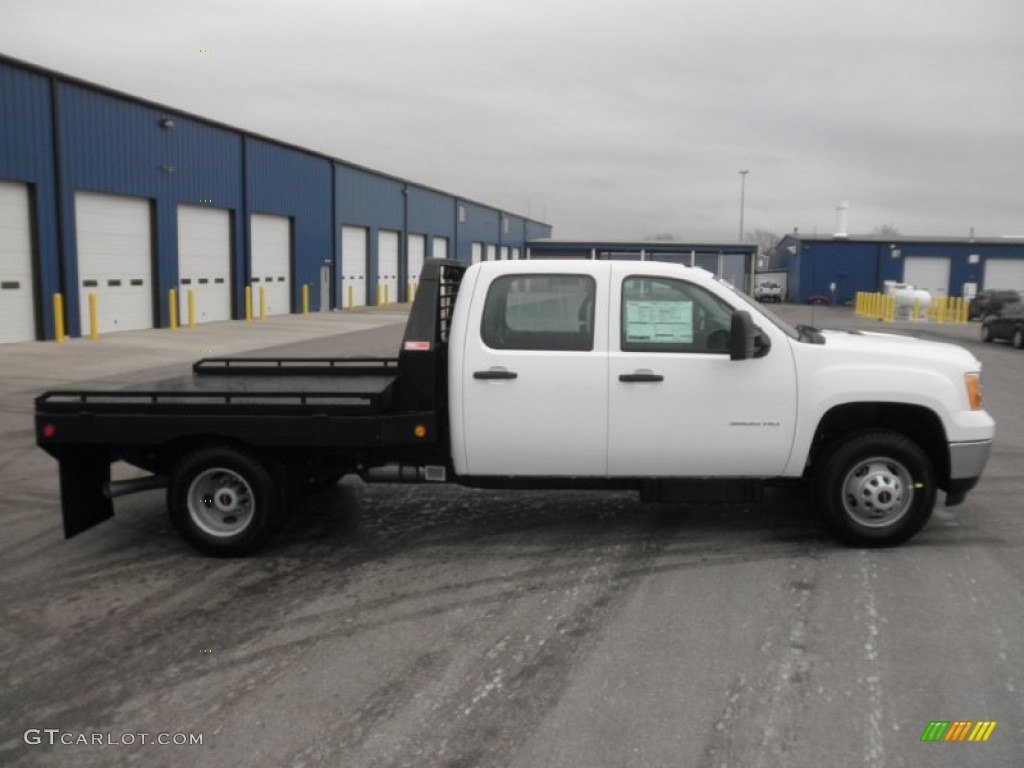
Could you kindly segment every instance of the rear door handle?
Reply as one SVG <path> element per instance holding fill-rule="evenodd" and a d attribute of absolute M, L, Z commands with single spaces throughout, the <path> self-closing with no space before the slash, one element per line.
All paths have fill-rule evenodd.
<path fill-rule="evenodd" d="M 509 380 L 517 378 L 517 373 L 515 372 L 504 370 L 492 370 L 476 371 L 472 374 L 474 379 L 483 380 Z"/>
<path fill-rule="evenodd" d="M 636 382 L 660 382 L 664 380 L 664 376 L 663 375 L 646 372 L 637 372 L 630 374 L 622 374 L 618 377 L 620 381 L 629 383 Z"/>

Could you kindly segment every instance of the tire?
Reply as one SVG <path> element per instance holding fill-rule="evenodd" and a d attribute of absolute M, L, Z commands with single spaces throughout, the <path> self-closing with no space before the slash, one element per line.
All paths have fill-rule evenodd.
<path fill-rule="evenodd" d="M 171 475 L 167 496 L 167 508 L 171 522 L 184 539 L 201 552 L 212 556 L 231 557 L 248 555 L 257 550 L 279 528 L 284 516 L 285 497 L 277 480 L 278 473 L 267 467 L 245 452 L 229 447 L 207 447 L 187 455 L 178 462 Z"/>
<path fill-rule="evenodd" d="M 1021 328 L 1016 328 L 1013 333 L 1011 340 L 1013 347 L 1020 349 L 1024 349 L 1024 332 Z"/>
<path fill-rule="evenodd" d="M 984 342 L 989 343 L 993 341 L 993 338 L 989 327 L 984 323 L 981 328 L 981 341 Z"/>
<path fill-rule="evenodd" d="M 813 478 L 815 502 L 824 524 L 835 537 L 848 545 L 862 547 L 894 546 L 908 540 L 926 524 L 934 507 L 936 495 L 935 471 L 928 457 L 918 445 L 901 434 L 888 431 L 870 431 L 852 434 L 827 450 Z"/>

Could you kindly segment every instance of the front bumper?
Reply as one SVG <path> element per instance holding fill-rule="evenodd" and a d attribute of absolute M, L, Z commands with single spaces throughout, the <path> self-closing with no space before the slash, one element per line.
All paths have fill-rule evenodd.
<path fill-rule="evenodd" d="M 953 443 L 949 444 L 950 470 L 949 486 L 946 490 L 946 506 L 953 506 L 962 502 L 969 491 L 975 487 L 986 465 L 992 449 L 992 440 Z"/>

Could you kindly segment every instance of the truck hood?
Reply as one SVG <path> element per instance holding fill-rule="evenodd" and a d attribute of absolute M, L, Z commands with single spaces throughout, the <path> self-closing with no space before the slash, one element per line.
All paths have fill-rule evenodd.
<path fill-rule="evenodd" d="M 912 337 L 893 334 L 864 331 L 851 332 L 834 330 L 822 330 L 827 346 L 837 353 L 858 357 L 865 355 L 900 359 L 908 363 L 917 363 L 933 366 L 938 365 L 966 371 L 981 370 L 981 363 L 966 349 L 951 343 L 927 341 Z"/>

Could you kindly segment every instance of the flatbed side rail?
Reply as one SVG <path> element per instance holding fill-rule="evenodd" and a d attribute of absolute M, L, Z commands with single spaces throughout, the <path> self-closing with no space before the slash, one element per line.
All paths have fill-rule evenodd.
<path fill-rule="evenodd" d="M 145 406 L 149 409 L 194 411 L 197 406 L 292 406 L 305 407 L 316 406 L 341 409 L 380 410 L 385 392 L 348 392 L 326 391 L 293 392 L 165 391 L 97 391 L 56 390 L 46 392 L 35 399 L 36 413 L 122 412 L 126 406 Z"/>
<path fill-rule="evenodd" d="M 305 374 L 328 375 L 392 375 L 398 372 L 398 360 L 394 358 L 370 357 L 335 358 L 247 358 L 203 358 L 192 365 L 193 374 L 201 375 L 288 375 Z"/>

